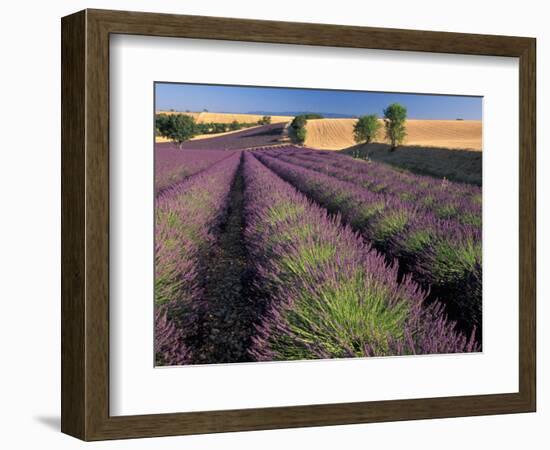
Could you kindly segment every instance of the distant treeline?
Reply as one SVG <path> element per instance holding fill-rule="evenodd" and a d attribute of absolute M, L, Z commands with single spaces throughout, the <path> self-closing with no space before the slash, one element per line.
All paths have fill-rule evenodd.
<path fill-rule="evenodd" d="M 267 125 L 271 123 L 271 116 L 264 116 L 256 122 L 242 122 L 234 121 L 230 123 L 220 123 L 216 122 L 202 123 L 197 123 L 194 117 L 186 114 L 169 114 L 161 113 L 155 115 L 155 122 L 156 134 L 176 142 L 181 145 L 184 142 L 198 135 L 223 133 L 230 131 L 235 131 L 260 125 Z"/>

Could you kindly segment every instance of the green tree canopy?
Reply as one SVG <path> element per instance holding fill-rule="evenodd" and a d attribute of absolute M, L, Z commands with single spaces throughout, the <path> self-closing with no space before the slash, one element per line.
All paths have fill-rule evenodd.
<path fill-rule="evenodd" d="M 161 136 L 166 137 L 166 133 L 169 114 L 157 114 L 155 117 L 155 126 L 157 134 Z"/>
<path fill-rule="evenodd" d="M 266 125 L 271 124 L 272 119 L 271 116 L 266 116 L 268 115 L 264 116 L 260 119 L 258 120 L 258 124 L 261 125 Z"/>
<path fill-rule="evenodd" d="M 387 139 L 391 142 L 391 150 L 393 150 L 404 141 L 407 133 L 405 124 L 407 116 L 407 109 L 402 104 L 394 103 L 384 109 L 384 118 L 386 134 Z"/>
<path fill-rule="evenodd" d="M 305 116 L 301 115 L 297 116 L 296 116 L 291 123 L 291 127 L 295 129 L 296 130 L 300 128 L 304 128 L 307 122 L 307 120 Z"/>
<path fill-rule="evenodd" d="M 214 123 L 213 126 L 213 132 L 216 133 L 222 133 L 228 131 L 228 124 L 222 123 Z"/>
<path fill-rule="evenodd" d="M 381 125 L 376 114 L 372 114 L 370 115 L 366 115 L 359 118 L 354 126 L 354 137 L 356 142 L 359 143 L 366 142 L 364 143 L 369 144 L 372 140 L 376 138 L 378 132 L 381 127 Z"/>
<path fill-rule="evenodd" d="M 305 126 L 297 129 L 294 134 L 295 136 L 296 141 L 300 144 L 302 144 L 305 142 L 307 133 Z"/>
<path fill-rule="evenodd" d="M 188 115 L 182 114 L 172 114 L 168 115 L 164 114 L 160 114 L 156 116 L 156 127 L 160 135 L 169 139 L 177 143 L 180 148 L 183 143 L 194 136 L 196 134 L 197 130 L 194 118 Z"/>

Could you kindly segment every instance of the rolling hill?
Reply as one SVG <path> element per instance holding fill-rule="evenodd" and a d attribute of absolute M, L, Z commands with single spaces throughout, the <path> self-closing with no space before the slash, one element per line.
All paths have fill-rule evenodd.
<path fill-rule="evenodd" d="M 482 147 L 482 121 L 456 120 L 407 120 L 406 124 L 407 130 L 407 137 L 403 145 L 410 146 L 435 147 L 453 149 L 465 149 L 481 151 Z M 307 121 L 307 136 L 305 146 L 330 150 L 339 150 L 356 145 L 353 135 L 353 129 L 356 119 L 316 119 Z M 375 142 L 383 143 L 383 128 Z"/>

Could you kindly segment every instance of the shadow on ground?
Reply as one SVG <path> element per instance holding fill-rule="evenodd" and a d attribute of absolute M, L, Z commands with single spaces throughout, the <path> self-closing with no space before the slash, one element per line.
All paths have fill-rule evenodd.
<path fill-rule="evenodd" d="M 353 146 L 340 151 L 351 156 L 364 158 L 368 157 L 372 160 L 386 163 L 395 167 L 405 169 L 418 174 L 431 176 L 478 185 L 482 185 L 482 152 L 478 151 L 432 147 L 410 146 L 401 146 L 391 152 L 388 144 L 374 143 Z"/>
<path fill-rule="evenodd" d="M 37 416 L 33 418 L 36 422 L 40 423 L 46 427 L 56 431 L 60 431 L 61 429 L 61 421 L 60 416 Z"/>

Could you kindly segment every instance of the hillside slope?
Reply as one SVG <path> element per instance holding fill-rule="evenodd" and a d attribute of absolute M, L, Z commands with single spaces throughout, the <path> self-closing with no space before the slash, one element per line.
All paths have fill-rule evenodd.
<path fill-rule="evenodd" d="M 452 149 L 467 149 L 481 151 L 482 147 L 482 121 L 436 120 L 408 120 L 406 124 L 407 130 L 407 137 L 404 144 L 408 146 L 441 147 Z M 353 129 L 356 119 L 316 119 L 307 121 L 307 136 L 305 144 L 307 146 L 321 149 L 338 150 L 356 145 L 353 136 Z M 382 127 L 376 140 L 378 142 L 384 142 L 384 131 Z"/>

